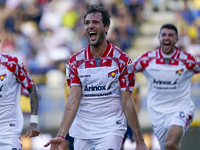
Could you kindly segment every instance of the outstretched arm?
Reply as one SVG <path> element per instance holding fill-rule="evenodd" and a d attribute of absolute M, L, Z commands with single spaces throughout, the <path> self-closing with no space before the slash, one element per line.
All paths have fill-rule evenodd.
<path fill-rule="evenodd" d="M 25 137 L 29 136 L 30 137 L 34 137 L 39 135 L 40 131 L 38 124 L 38 115 L 37 117 L 38 113 L 39 97 L 39 93 L 37 88 L 35 84 L 33 84 L 28 90 L 30 97 L 31 113 L 31 118 L 29 127 L 25 136 Z"/>
<path fill-rule="evenodd" d="M 148 149 L 145 144 L 144 141 L 141 130 L 139 124 L 138 118 L 134 104 L 132 97 L 132 93 L 129 91 L 123 91 L 121 92 L 122 100 L 122 107 L 129 124 L 134 134 L 136 139 L 136 143 L 137 145 L 136 150 L 148 150 Z"/>
<path fill-rule="evenodd" d="M 51 150 L 57 149 L 62 150 L 63 150 L 65 142 L 64 138 L 65 138 L 74 119 L 78 110 L 78 109 L 80 102 L 82 90 L 82 88 L 78 86 L 72 86 L 70 90 L 69 96 L 65 104 L 64 112 L 62 118 L 61 124 L 58 132 L 57 137 L 56 137 L 52 139 L 46 144 L 44 146 L 46 147 L 50 145 L 51 143 Z"/>

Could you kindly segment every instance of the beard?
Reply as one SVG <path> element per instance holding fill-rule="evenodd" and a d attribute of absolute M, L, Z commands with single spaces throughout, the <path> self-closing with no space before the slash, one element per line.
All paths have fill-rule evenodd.
<path fill-rule="evenodd" d="M 96 48 L 98 48 L 102 43 L 105 37 L 105 33 L 104 32 L 101 32 L 99 33 L 99 36 L 97 37 L 98 38 L 97 41 L 95 43 L 93 43 L 90 41 L 90 36 L 87 33 L 86 36 L 89 44 L 92 46 Z M 99 37 L 99 38 L 98 37 Z"/>
<path fill-rule="evenodd" d="M 160 43 L 161 45 L 162 52 L 165 54 L 172 54 L 174 50 L 175 46 L 175 43 L 169 46 L 171 47 L 169 49 L 165 49 L 164 46 L 164 44 Z"/>

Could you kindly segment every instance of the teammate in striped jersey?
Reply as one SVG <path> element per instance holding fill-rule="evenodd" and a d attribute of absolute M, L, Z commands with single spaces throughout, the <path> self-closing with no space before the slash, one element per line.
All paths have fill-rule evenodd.
<path fill-rule="evenodd" d="M 25 136 L 33 137 L 38 136 L 40 132 L 38 124 L 38 118 L 37 113 L 38 115 L 39 94 L 36 86 L 33 80 L 29 74 L 26 70 L 22 62 L 19 61 L 17 57 L 14 57 L 4 53 L 0 53 L 0 109 L 0 150 L 12 150 L 16 149 L 18 150 L 22 150 L 22 144 L 20 138 L 23 127 L 24 121 L 20 103 L 21 86 L 29 92 L 30 98 L 31 114 L 31 118 L 29 127 Z"/>
<path fill-rule="evenodd" d="M 147 103 L 148 111 L 151 123 L 153 127 L 154 132 L 158 139 L 162 150 L 179 150 L 179 144 L 182 138 L 189 127 L 194 115 L 195 106 L 191 98 L 191 81 L 192 76 L 196 73 L 200 73 L 200 59 L 185 52 L 179 50 L 175 45 L 179 41 L 177 28 L 171 24 L 166 24 L 161 27 L 159 35 L 160 47 L 154 51 L 150 51 L 137 58 L 133 61 L 133 65 L 135 72 L 142 72 L 147 80 L 148 86 L 147 99 Z"/>

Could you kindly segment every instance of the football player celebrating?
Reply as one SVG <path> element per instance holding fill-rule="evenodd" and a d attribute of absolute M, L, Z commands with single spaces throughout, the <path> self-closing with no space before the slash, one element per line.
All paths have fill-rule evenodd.
<path fill-rule="evenodd" d="M 179 146 L 182 138 L 185 133 L 189 127 L 192 121 L 194 114 L 195 107 L 191 99 L 190 92 L 191 88 L 191 84 L 190 80 L 194 74 L 200 72 L 200 59 L 178 49 L 175 45 L 179 41 L 177 28 L 171 24 L 166 24 L 161 27 L 160 32 L 158 38 L 160 42 L 160 47 L 154 51 L 150 51 L 137 58 L 133 61 L 133 66 L 136 72 L 142 72 L 147 80 L 148 86 L 147 99 L 147 103 L 148 111 L 153 130 L 158 139 L 160 146 L 162 150 L 179 150 Z"/>
<path fill-rule="evenodd" d="M 89 6 L 84 17 L 84 21 L 85 33 L 89 43 L 89 45 L 72 56 L 67 63 L 67 79 L 70 89 L 70 93 L 65 105 L 62 121 L 56 138 L 54 138 L 48 142 L 45 146 L 51 145 L 51 150 L 63 150 L 65 141 L 65 137 L 69 131 L 70 136 L 74 137 L 74 150 L 88 150 L 94 149 L 109 150 L 107 149 L 120 150 L 122 147 L 122 141 L 127 128 L 127 124 L 126 117 L 131 127 L 136 138 L 137 150 L 147 150 L 140 128 L 137 115 L 132 97 L 132 92 L 134 88 L 135 78 L 132 65 L 128 65 L 132 62 L 129 56 L 117 47 L 109 42 L 106 38 L 110 23 L 110 14 L 103 6 L 93 5 Z"/>

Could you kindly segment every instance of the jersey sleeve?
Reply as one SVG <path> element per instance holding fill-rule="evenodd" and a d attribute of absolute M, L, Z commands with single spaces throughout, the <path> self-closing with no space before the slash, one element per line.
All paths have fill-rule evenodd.
<path fill-rule="evenodd" d="M 127 63 L 124 65 L 121 71 L 121 74 L 119 78 L 120 83 L 121 87 L 121 91 L 133 91 L 135 83 L 135 74 L 133 68 L 132 62 L 131 59 L 128 59 Z"/>
<path fill-rule="evenodd" d="M 187 69 L 189 69 L 193 71 L 195 73 L 200 73 L 200 58 L 196 56 L 194 56 L 190 54 L 189 53 L 187 60 L 186 61 L 186 65 Z"/>
<path fill-rule="evenodd" d="M 134 72 L 142 72 L 149 64 L 150 58 L 148 56 L 149 52 L 148 52 L 144 54 L 140 56 L 139 56 L 135 59 L 133 61 Z"/>
<path fill-rule="evenodd" d="M 8 66 L 8 70 L 9 70 L 14 73 L 14 74 L 16 77 L 17 82 L 19 82 L 22 86 L 23 88 L 28 89 L 34 84 L 34 81 L 33 80 L 25 68 L 23 63 L 16 58 L 18 57 L 10 57 L 9 56 L 8 61 L 10 64 Z"/>
<path fill-rule="evenodd" d="M 81 83 L 78 76 L 77 66 L 77 62 L 74 60 L 72 59 L 75 57 L 71 57 L 68 61 L 66 65 L 66 80 L 69 88 L 71 88 L 71 86 L 81 86 Z"/>

